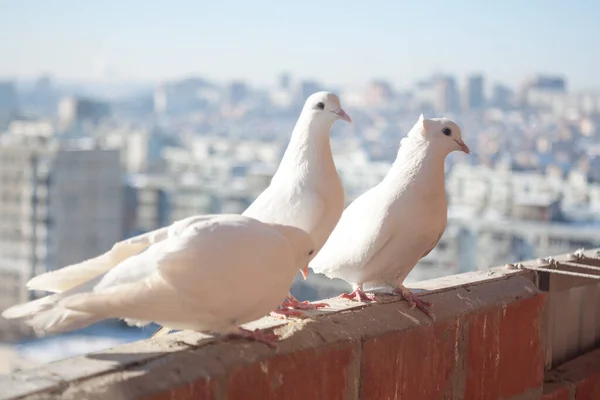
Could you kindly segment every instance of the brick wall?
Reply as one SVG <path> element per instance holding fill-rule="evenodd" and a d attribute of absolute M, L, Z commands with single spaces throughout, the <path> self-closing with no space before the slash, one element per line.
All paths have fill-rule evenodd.
<path fill-rule="evenodd" d="M 183 332 L 156 339 L 133 343 L 94 354 L 53 363 L 43 368 L 20 372 L 8 377 L 0 377 L 0 398 L 136 399 L 161 400 L 206 399 L 224 400 L 243 399 L 409 399 L 503 399 L 507 400 L 536 399 L 600 399 L 600 351 L 587 354 L 550 372 L 544 373 L 548 295 L 534 285 L 531 271 L 499 271 L 472 273 L 426 282 L 426 286 L 437 290 L 424 296 L 435 305 L 437 321 L 432 323 L 418 311 L 408 309 L 406 302 L 384 297 L 381 303 L 363 306 L 334 301 L 334 310 L 322 310 L 318 317 L 287 323 L 266 318 L 257 324 L 273 327 L 286 338 L 273 350 L 261 344 L 237 340 L 229 342 L 215 341 L 193 332 Z"/>

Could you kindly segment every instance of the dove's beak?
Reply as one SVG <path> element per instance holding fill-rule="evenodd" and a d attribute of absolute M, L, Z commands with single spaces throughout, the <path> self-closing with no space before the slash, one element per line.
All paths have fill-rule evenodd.
<path fill-rule="evenodd" d="M 339 108 L 341 109 L 335 111 L 331 111 L 340 119 L 342 119 L 350 123 L 351 122 L 352 122 L 351 118 L 346 113 L 343 109 Z"/>
<path fill-rule="evenodd" d="M 307 265 L 300 270 L 300 271 L 305 281 L 308 277 L 308 273 L 309 273 L 308 269 L 308 265 Z"/>
<path fill-rule="evenodd" d="M 468 146 L 466 145 L 462 139 L 455 139 L 455 142 L 460 146 L 461 150 L 462 151 L 467 154 L 470 154 L 470 150 Z"/>

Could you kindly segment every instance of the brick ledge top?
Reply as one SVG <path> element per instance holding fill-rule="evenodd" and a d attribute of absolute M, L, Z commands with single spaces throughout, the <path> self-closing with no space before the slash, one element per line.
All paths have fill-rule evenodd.
<path fill-rule="evenodd" d="M 95 353 L 63 360 L 33 369 L 21 371 L 0 377 L 0 399 L 61 397 L 59 398 L 94 398 L 92 394 L 123 391 L 125 382 L 138 382 L 125 390 L 135 397 L 157 393 L 202 377 L 223 377 L 228 370 L 274 357 L 344 343 L 360 343 L 367 338 L 432 324 L 428 318 L 417 310 L 409 310 L 407 303 L 394 296 L 380 296 L 381 301 L 374 304 L 356 303 L 335 299 L 329 300 L 332 308 L 309 311 L 310 319 L 283 321 L 267 317 L 246 325 L 248 329 L 273 329 L 283 337 L 275 351 L 261 344 L 244 341 L 224 342 L 196 332 L 178 332 L 167 336 L 131 343 Z M 532 281 L 532 273 L 527 270 L 517 270 L 501 267 L 482 272 L 472 272 L 406 285 L 412 288 L 427 290 L 424 296 L 433 303 L 438 317 L 436 324 L 459 319 L 464 315 L 479 309 L 502 307 L 517 300 L 538 296 L 540 292 Z"/>

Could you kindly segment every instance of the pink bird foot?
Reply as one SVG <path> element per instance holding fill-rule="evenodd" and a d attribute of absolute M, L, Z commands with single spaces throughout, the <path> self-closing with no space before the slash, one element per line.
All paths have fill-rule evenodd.
<path fill-rule="evenodd" d="M 307 301 L 302 302 L 295 298 L 293 295 L 289 294 L 277 310 L 271 312 L 270 316 L 281 319 L 286 319 L 289 317 L 298 317 L 300 318 L 305 317 L 305 314 L 297 310 L 309 310 L 322 308 L 330 306 L 325 303 L 311 303 Z"/>
<path fill-rule="evenodd" d="M 290 294 L 290 296 L 285 299 L 282 306 L 299 310 L 309 310 L 325 308 L 330 306 L 326 303 L 311 303 L 307 301 L 300 301 Z"/>
<path fill-rule="evenodd" d="M 374 295 L 368 294 L 364 292 L 361 288 L 356 288 L 351 294 L 345 293 L 342 294 L 338 297 L 341 298 L 359 302 L 364 301 L 376 301 L 376 299 Z"/>
<path fill-rule="evenodd" d="M 415 294 L 411 291 L 402 285 L 393 291 L 394 293 L 403 297 L 408 303 L 411 309 L 416 307 L 424 313 L 430 318 L 434 321 L 436 320 L 435 313 L 429 308 L 433 307 L 432 303 L 426 301 L 421 299 Z"/>
<path fill-rule="evenodd" d="M 293 317 L 300 318 L 305 317 L 305 314 L 302 312 L 291 308 L 286 306 L 280 306 L 278 309 L 271 312 L 269 316 L 280 319 L 286 319 L 289 317 Z"/>
<path fill-rule="evenodd" d="M 253 331 L 247 330 L 239 327 L 239 332 L 230 333 L 225 335 L 226 338 L 231 339 L 242 339 L 254 341 L 262 343 L 274 349 L 276 348 L 276 343 L 279 339 L 279 336 L 273 333 L 264 333 L 257 329 Z"/>

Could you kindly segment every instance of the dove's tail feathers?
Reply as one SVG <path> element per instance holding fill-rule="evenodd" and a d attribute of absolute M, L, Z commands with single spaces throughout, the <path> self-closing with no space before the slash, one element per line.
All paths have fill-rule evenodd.
<path fill-rule="evenodd" d="M 60 306 L 60 301 L 68 295 L 61 293 L 47 296 L 30 302 L 14 306 L 4 311 L 1 315 L 7 319 L 18 319 L 33 328 L 36 333 L 41 336 L 45 333 L 60 333 L 85 327 L 103 318 L 102 316 L 79 311 L 68 310 Z"/>
<path fill-rule="evenodd" d="M 27 284 L 28 290 L 40 290 L 58 293 L 61 293 L 81 285 L 103 274 L 116 266 L 126 259 L 142 252 L 153 243 L 145 239 L 144 235 L 129 240 L 115 244 L 111 250 L 97 257 L 53 271 L 42 274 L 31 279 Z"/>
<path fill-rule="evenodd" d="M 62 297 L 58 295 L 51 295 L 25 303 L 16 305 L 9 308 L 3 311 L 1 315 L 7 319 L 12 319 L 27 318 L 33 316 L 38 313 L 43 312 L 51 308 L 55 305 L 58 300 Z"/>
<path fill-rule="evenodd" d="M 109 252 L 105 254 L 85 261 L 80 263 L 71 265 L 57 270 L 48 272 L 35 277 L 27 282 L 27 288 L 30 290 L 40 290 L 58 293 L 61 293 L 83 284 L 116 266 Z"/>
<path fill-rule="evenodd" d="M 93 314 L 65 309 L 59 306 L 58 307 L 42 312 L 24 320 L 25 324 L 29 325 L 37 334 L 41 336 L 46 333 L 62 333 L 83 328 L 103 319 L 103 317 Z"/>
<path fill-rule="evenodd" d="M 171 330 L 170 328 L 166 327 L 161 327 L 150 337 L 153 338 L 164 336 L 168 334 Z"/>

